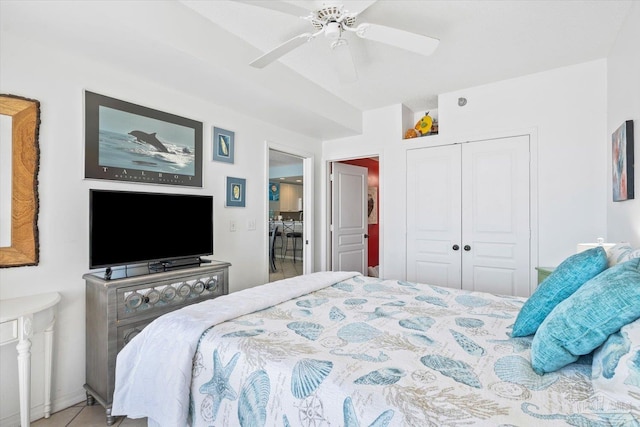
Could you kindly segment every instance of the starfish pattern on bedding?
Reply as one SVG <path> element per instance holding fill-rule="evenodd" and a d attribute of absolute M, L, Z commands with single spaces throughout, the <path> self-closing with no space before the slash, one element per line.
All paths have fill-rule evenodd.
<path fill-rule="evenodd" d="M 237 394 L 233 389 L 229 383 L 229 378 L 235 366 L 240 355 L 240 353 L 236 353 L 228 364 L 223 368 L 218 351 L 214 349 L 213 358 L 213 368 L 214 372 L 211 380 L 201 386 L 199 390 L 201 394 L 207 394 L 211 396 L 213 401 L 212 414 L 212 420 L 215 420 L 222 401 L 224 399 L 234 400 L 237 398 Z"/>

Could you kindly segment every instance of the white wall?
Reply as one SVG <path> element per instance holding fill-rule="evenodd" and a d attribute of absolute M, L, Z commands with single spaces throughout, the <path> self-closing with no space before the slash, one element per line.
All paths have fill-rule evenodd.
<path fill-rule="evenodd" d="M 616 42 L 608 58 L 608 70 L 607 87 L 608 91 L 607 150 L 608 167 L 607 172 L 607 180 L 611 180 L 612 173 L 611 164 L 611 134 L 626 120 L 634 120 L 635 146 L 635 199 L 622 202 L 613 203 L 611 189 L 609 184 L 607 192 L 607 222 L 608 240 L 612 242 L 627 241 L 640 248 L 640 166 L 640 109 L 640 3 L 634 2 L 630 12 L 618 35 Z"/>
<path fill-rule="evenodd" d="M 510 80 L 440 95 L 438 105 L 440 135 L 408 140 L 401 140 L 403 118 L 414 113 L 399 105 L 369 112 L 365 116 L 363 136 L 323 142 L 323 157 L 325 161 L 351 157 L 365 157 L 373 152 L 380 155 L 381 245 L 381 275 L 388 278 L 404 278 L 406 273 L 406 157 L 408 149 L 500 136 L 511 133 L 532 132 L 536 138 L 538 161 L 538 204 L 539 236 L 539 265 L 556 265 L 575 250 L 576 243 L 606 236 L 606 206 L 603 201 L 606 193 L 605 159 L 606 73 L 606 60 L 599 60 Z M 457 100 L 461 95 L 468 99 L 466 107 L 458 107 Z"/>
<path fill-rule="evenodd" d="M 0 41 L 0 92 L 38 99 L 41 103 L 39 194 L 40 198 L 39 224 L 40 262 L 39 266 L 0 269 L 0 299 L 56 290 L 62 294 L 55 341 L 53 395 L 54 411 L 84 400 L 85 360 L 85 287 L 82 275 L 88 271 L 88 197 L 90 188 L 209 194 L 214 196 L 214 258 L 230 262 L 230 290 L 235 291 L 264 282 L 268 278 L 266 212 L 267 184 L 266 140 L 313 154 L 316 160 L 315 171 L 319 171 L 320 141 L 262 123 L 255 117 L 241 116 L 211 102 L 191 97 L 145 80 L 144 76 L 128 74 L 126 64 L 118 68 L 85 58 L 71 56 L 61 49 L 46 48 L 3 32 Z M 162 186 L 84 179 L 83 89 L 201 121 L 204 125 L 203 188 Z M 2 346 L 0 354 L 0 425 L 10 425 L 18 417 L 16 353 L 14 345 Z M 235 165 L 211 161 L 211 140 L 213 125 L 235 131 Z M 247 205 L 245 209 L 224 207 L 225 176 L 247 178 Z M 34 378 L 34 416 L 41 415 L 42 385 Z M 231 219 L 237 220 L 238 231 L 231 233 L 228 226 Z M 256 219 L 257 230 L 248 232 L 246 223 Z M 34 354 L 34 368 L 38 366 L 40 355 Z"/>

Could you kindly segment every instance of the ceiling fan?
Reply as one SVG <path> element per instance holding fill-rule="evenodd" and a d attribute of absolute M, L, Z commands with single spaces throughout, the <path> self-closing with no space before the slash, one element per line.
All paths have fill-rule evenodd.
<path fill-rule="evenodd" d="M 329 40 L 331 49 L 340 53 L 339 61 L 348 61 L 350 64 L 341 64 L 343 80 L 350 80 L 355 77 L 355 70 L 348 47 L 348 41 L 344 35 L 348 33 L 354 33 L 361 38 L 378 42 L 410 51 L 425 56 L 432 54 L 440 43 L 438 39 L 378 24 L 358 22 L 359 15 L 375 1 L 369 1 L 351 2 L 360 6 L 359 10 L 349 11 L 339 2 L 322 2 L 318 8 L 311 10 L 300 7 L 291 2 L 239 0 L 245 3 L 276 10 L 298 16 L 310 22 L 313 30 L 296 36 L 288 40 L 251 62 L 250 65 L 256 68 L 263 68 L 300 46 L 322 35 Z M 306 4 L 312 2 L 296 2 Z M 306 12 L 306 16 L 300 16 Z"/>

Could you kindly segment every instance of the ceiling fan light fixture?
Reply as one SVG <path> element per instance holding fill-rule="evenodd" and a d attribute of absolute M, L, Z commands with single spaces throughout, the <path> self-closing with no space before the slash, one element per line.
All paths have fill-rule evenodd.
<path fill-rule="evenodd" d="M 326 24 L 325 29 L 325 37 L 331 39 L 335 40 L 340 39 L 342 31 L 342 27 L 340 23 L 336 22 L 330 22 Z"/>

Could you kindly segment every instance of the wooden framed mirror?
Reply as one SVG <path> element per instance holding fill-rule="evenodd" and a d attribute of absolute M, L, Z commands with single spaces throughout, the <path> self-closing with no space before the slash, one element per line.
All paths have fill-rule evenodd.
<path fill-rule="evenodd" d="M 37 265 L 39 260 L 39 247 L 37 222 L 39 206 L 38 199 L 38 191 L 39 145 L 40 105 L 39 101 L 12 95 L 0 94 L 0 152 L 0 268 L 5 267 L 28 266 Z"/>

